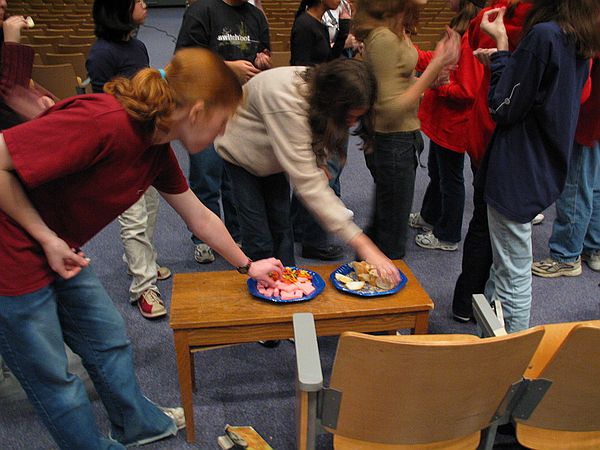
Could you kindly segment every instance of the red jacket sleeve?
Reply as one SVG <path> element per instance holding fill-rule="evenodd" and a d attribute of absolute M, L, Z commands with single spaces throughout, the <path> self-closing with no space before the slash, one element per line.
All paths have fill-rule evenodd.
<path fill-rule="evenodd" d="M 461 54 L 457 65 L 457 69 L 451 72 L 450 83 L 437 88 L 438 94 L 442 97 L 446 97 L 454 101 L 468 104 L 473 103 L 477 92 L 480 88 L 484 72 L 484 66 L 473 56 L 469 41 L 468 30 L 463 36 L 461 42 Z"/>
<path fill-rule="evenodd" d="M 434 52 L 432 51 L 426 51 L 422 50 L 415 44 L 418 54 L 418 59 L 417 64 L 415 70 L 418 72 L 423 72 L 427 67 L 433 58 Z"/>

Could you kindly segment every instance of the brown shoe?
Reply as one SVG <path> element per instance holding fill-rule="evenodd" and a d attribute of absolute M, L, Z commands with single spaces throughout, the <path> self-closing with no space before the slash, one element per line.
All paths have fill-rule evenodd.
<path fill-rule="evenodd" d="M 170 269 L 166 267 L 163 266 L 159 266 L 157 270 L 157 280 L 160 281 L 165 280 L 171 277 L 172 273 Z"/>
<path fill-rule="evenodd" d="M 162 300 L 159 293 L 153 290 L 148 289 L 140 296 L 137 302 L 140 312 L 145 318 L 152 319 L 158 318 L 167 315 L 166 309 Z"/>

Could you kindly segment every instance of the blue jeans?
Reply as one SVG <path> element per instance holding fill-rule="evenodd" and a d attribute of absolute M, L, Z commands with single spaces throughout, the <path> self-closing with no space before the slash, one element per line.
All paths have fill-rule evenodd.
<path fill-rule="evenodd" d="M 461 240 L 461 235 L 465 198 L 464 175 L 464 154 L 450 150 L 430 141 L 428 161 L 428 173 L 430 180 L 425 193 L 420 213 L 426 222 L 433 225 L 433 234 L 442 241 L 457 243 Z"/>
<path fill-rule="evenodd" d="M 532 259 L 531 223 L 520 223 L 510 220 L 488 205 L 488 219 L 493 258 L 490 276 L 485 288 L 485 294 L 490 303 L 498 299 L 502 305 L 507 333 L 512 333 L 529 328 L 529 323 L 532 294 L 532 275 L 531 271 Z"/>
<path fill-rule="evenodd" d="M 232 187 L 238 203 L 238 215 L 244 251 L 252 260 L 275 257 L 281 260 L 283 264 L 291 266 L 295 265 L 294 250 L 294 242 L 290 210 L 290 186 L 287 178 L 284 173 L 280 173 L 264 177 L 255 176 L 241 167 L 225 162 L 226 169 L 232 181 Z"/>
<path fill-rule="evenodd" d="M 313 217 L 295 195 L 292 195 L 292 201 L 291 206 L 294 234 L 295 239 L 303 245 L 309 246 L 320 249 L 325 249 L 329 244 L 328 234 Z M 333 189 L 337 196 L 341 197 L 341 186 L 340 179 L 343 168 L 337 157 L 334 157 L 327 162 L 330 176 L 329 186 Z"/>
<path fill-rule="evenodd" d="M 126 334 L 123 320 L 115 308 L 112 301 L 91 269 L 87 268 L 69 281 L 59 278 L 50 285 L 32 293 L 13 297 L 0 296 L 0 351 L 8 367 L 20 382 L 41 419 L 61 449 L 122 449 L 124 445 L 134 444 L 139 441 L 177 434 L 175 422 L 142 395 L 135 376 L 130 342 Z M 111 435 L 117 442 L 104 438 L 99 431 L 84 385 L 80 378 L 68 372 L 68 364 L 64 343 L 80 356 L 107 411 L 111 426 Z"/>
<path fill-rule="evenodd" d="M 585 147 L 575 143 L 570 160 L 565 187 L 556 203 L 556 217 L 549 243 L 551 257 L 555 260 L 565 262 L 574 262 L 582 252 L 589 252 L 600 251 L 600 144 L 598 140 L 590 147 Z"/>
<path fill-rule="evenodd" d="M 235 199 L 232 192 L 231 181 L 225 170 L 224 162 L 220 156 L 216 153 L 214 145 L 212 144 L 197 154 L 189 154 L 189 180 L 190 188 L 203 204 L 219 217 L 223 217 L 224 222 L 229 232 L 237 243 L 240 241 L 240 234 Z M 197 237 L 192 236 L 192 241 L 196 244 L 202 243 Z M 221 215 L 221 205 L 222 203 L 223 215 Z"/>
<path fill-rule="evenodd" d="M 410 132 L 382 133 L 375 133 L 375 148 L 374 152 L 366 156 L 367 165 L 375 181 L 375 205 L 373 215 L 367 233 L 384 254 L 392 259 L 399 259 L 405 257 L 409 215 L 411 211 L 418 158 L 424 147 L 423 139 L 419 130 Z"/>

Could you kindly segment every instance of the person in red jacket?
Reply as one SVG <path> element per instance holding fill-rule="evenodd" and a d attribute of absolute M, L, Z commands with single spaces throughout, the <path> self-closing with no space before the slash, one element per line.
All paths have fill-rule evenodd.
<path fill-rule="evenodd" d="M 593 61 L 591 76 L 592 91 L 589 99 L 581 106 L 573 149 L 571 154 L 565 187 L 556 203 L 556 217 L 549 243 L 550 257 L 542 261 L 532 263 L 532 273 L 540 277 L 551 278 L 562 276 L 579 276 L 582 272 L 581 262 L 583 259 L 592 270 L 600 271 L 600 123 L 598 116 L 600 109 L 600 53 L 597 53 Z"/>
<path fill-rule="evenodd" d="M 471 299 L 473 294 L 483 293 L 492 262 L 492 255 L 487 218 L 487 207 L 483 198 L 484 180 L 478 180 L 477 171 L 496 125 L 491 118 L 488 108 L 487 98 L 490 84 L 490 70 L 486 69 L 470 114 L 466 148 L 471 160 L 471 167 L 474 174 L 473 215 L 464 241 L 462 263 L 462 271 L 456 283 L 453 299 L 452 310 L 454 319 L 460 322 L 467 322 L 473 318 Z M 532 6 L 529 0 L 494 0 L 489 8 L 483 9 L 476 18 L 472 20 L 467 31 L 472 51 L 482 48 L 495 48 L 496 44 L 490 36 L 479 29 L 484 12 L 490 9 L 506 6 L 507 10 L 504 19 L 511 51 L 515 49 L 521 38 L 521 29 Z"/>
<path fill-rule="evenodd" d="M 473 101 L 483 76 L 483 65 L 475 58 L 469 45 L 467 28 L 471 20 L 476 16 L 480 9 L 468 0 L 446 0 L 451 9 L 457 13 L 450 23 L 450 27 L 461 35 L 461 53 L 458 63 L 443 82 L 425 92 L 419 110 L 421 129 L 430 139 L 428 162 L 428 173 L 430 181 L 425 193 L 420 213 L 411 213 L 409 223 L 410 227 L 422 229 L 425 233 L 416 235 L 415 242 L 423 248 L 455 251 L 461 238 L 461 232 L 465 198 L 464 177 L 464 156 L 466 145 L 465 130 L 468 126 L 468 120 Z M 419 61 L 424 62 L 430 58 L 431 52 L 419 51 Z M 417 64 L 417 71 L 422 70 L 421 64 Z"/>

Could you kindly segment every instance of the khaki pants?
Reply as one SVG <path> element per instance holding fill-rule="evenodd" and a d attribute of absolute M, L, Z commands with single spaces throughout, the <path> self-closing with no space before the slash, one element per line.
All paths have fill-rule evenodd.
<path fill-rule="evenodd" d="M 124 249 L 124 259 L 132 276 L 132 280 L 129 291 L 131 303 L 135 303 L 142 293 L 149 289 L 157 291 L 156 283 L 158 266 L 156 262 L 157 255 L 151 241 L 155 228 L 159 203 L 159 194 L 155 188 L 150 187 L 138 201 L 118 217 L 120 227 L 120 233 Z"/>

